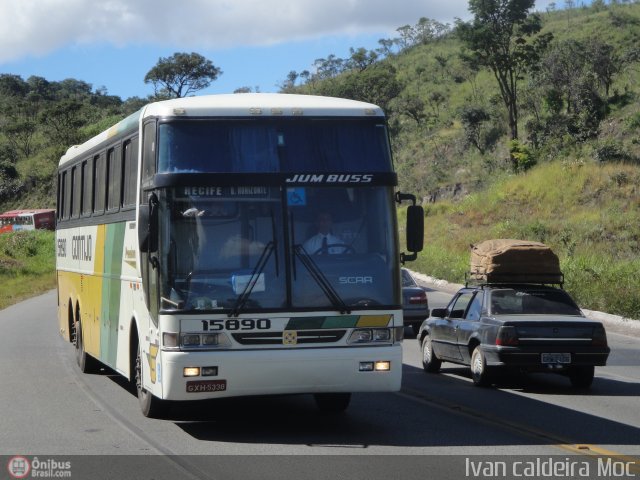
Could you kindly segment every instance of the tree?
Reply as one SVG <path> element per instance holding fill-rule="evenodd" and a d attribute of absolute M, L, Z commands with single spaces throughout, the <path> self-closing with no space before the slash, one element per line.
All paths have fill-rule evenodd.
<path fill-rule="evenodd" d="M 508 111 L 509 125 L 512 139 L 518 139 L 518 82 L 523 79 L 523 75 L 528 69 L 535 70 L 541 54 L 551 40 L 551 34 L 535 36 L 541 29 L 541 18 L 535 14 L 529 14 L 529 10 L 534 6 L 535 0 L 470 0 L 469 9 L 475 18 L 470 23 L 458 22 L 458 33 L 461 39 L 472 52 L 478 63 L 491 69 L 498 83 L 501 97 Z"/>
<path fill-rule="evenodd" d="M 461 121 L 464 127 L 466 140 L 469 144 L 474 146 L 482 154 L 484 154 L 487 146 L 483 138 L 482 125 L 491 118 L 488 112 L 483 107 L 470 106 L 466 106 L 461 109 L 460 115 Z"/>
<path fill-rule="evenodd" d="M 300 75 L 297 71 L 293 70 L 288 73 L 286 80 L 284 80 L 280 86 L 280 93 L 294 93 L 295 91 L 296 83 Z M 240 93 L 235 91 L 234 93 Z M 248 93 L 246 90 L 244 93 Z"/>
<path fill-rule="evenodd" d="M 53 143 L 63 147 L 75 144 L 80 143 L 82 139 L 79 130 L 85 123 L 83 116 L 83 104 L 73 99 L 65 99 L 53 105 L 42 114 L 41 119 L 42 124 L 46 126 L 49 136 Z"/>
<path fill-rule="evenodd" d="M 413 119 L 417 125 L 421 125 L 428 117 L 425 111 L 425 103 L 417 94 L 405 93 L 397 98 L 396 103 L 396 108 L 400 114 L 404 114 Z"/>
<path fill-rule="evenodd" d="M 19 97 L 24 97 L 29 90 L 29 86 L 20 76 L 11 74 L 0 74 L 0 95 L 6 96 Z"/>
<path fill-rule="evenodd" d="M 361 72 L 355 71 L 350 71 L 339 77 L 322 83 L 315 93 L 322 95 L 332 96 L 358 100 L 375 104 L 379 106 L 389 114 L 390 109 L 389 106 L 391 101 L 399 95 L 402 89 L 402 84 L 396 79 L 396 70 L 392 65 L 378 63 Z"/>
<path fill-rule="evenodd" d="M 356 49 L 350 48 L 351 57 L 346 62 L 347 68 L 356 69 L 360 71 L 363 71 L 376 62 L 378 58 L 378 54 L 374 51 L 369 51 L 363 47 Z"/>
<path fill-rule="evenodd" d="M 344 71 L 345 65 L 345 60 L 342 59 L 331 53 L 326 59 L 322 58 L 316 59 L 313 64 L 316 70 L 315 76 L 317 80 L 323 80 L 336 77 L 337 76 Z"/>
<path fill-rule="evenodd" d="M 5 125 L 3 129 L 5 135 L 12 149 L 21 153 L 24 158 L 28 158 L 31 154 L 33 150 L 33 139 L 38 125 L 34 121 L 28 120 L 19 120 Z"/>
<path fill-rule="evenodd" d="M 222 71 L 209 60 L 197 53 L 174 53 L 173 56 L 159 59 L 157 64 L 145 75 L 144 82 L 153 84 L 156 95 L 165 96 L 172 98 L 181 98 L 207 87 L 221 75 Z"/>

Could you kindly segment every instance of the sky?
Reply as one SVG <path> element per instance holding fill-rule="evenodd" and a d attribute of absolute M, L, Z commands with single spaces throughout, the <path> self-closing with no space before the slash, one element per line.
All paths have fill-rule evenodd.
<path fill-rule="evenodd" d="M 72 78 L 90 83 L 94 90 L 104 87 L 108 93 L 125 99 L 136 96 L 144 98 L 154 93 L 152 84 L 144 84 L 144 77 L 161 57 L 169 57 L 177 52 L 198 52 L 224 72 L 209 87 L 197 94 L 230 93 L 243 86 L 264 92 L 277 92 L 290 71 L 313 70 L 313 61 L 333 54 L 340 58 L 349 58 L 349 47 L 373 50 L 379 47 L 378 40 L 398 37 L 396 29 L 406 24 L 415 25 L 422 16 L 452 25 L 456 18 L 470 19 L 466 0 L 99 0 L 0 0 L 0 73 L 20 75 L 24 80 L 33 75 L 56 81 Z M 536 9 L 543 11 L 552 0 L 536 0 Z"/>

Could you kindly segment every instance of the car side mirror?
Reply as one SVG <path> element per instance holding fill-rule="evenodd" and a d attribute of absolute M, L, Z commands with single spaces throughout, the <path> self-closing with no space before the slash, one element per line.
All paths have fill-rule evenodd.
<path fill-rule="evenodd" d="M 436 308 L 431 310 L 431 315 L 432 317 L 441 318 L 446 318 L 447 314 L 447 309 L 445 308 Z"/>

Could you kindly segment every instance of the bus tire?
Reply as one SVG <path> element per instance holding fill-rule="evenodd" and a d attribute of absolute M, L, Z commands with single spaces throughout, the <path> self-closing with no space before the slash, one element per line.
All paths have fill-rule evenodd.
<path fill-rule="evenodd" d="M 84 347 L 84 342 L 81 321 L 75 321 L 73 325 L 73 341 L 75 348 L 76 361 L 82 373 L 94 373 L 99 370 L 99 362 L 88 354 L 87 353 Z"/>
<path fill-rule="evenodd" d="M 135 364 L 135 382 L 138 401 L 142 412 L 145 417 L 154 418 L 160 418 L 164 412 L 165 402 L 152 394 L 152 393 L 143 388 L 142 382 L 143 376 L 142 370 L 143 366 L 141 350 L 140 344 L 138 343 L 137 348 L 137 352 Z"/>
<path fill-rule="evenodd" d="M 319 410 L 324 413 L 339 413 L 345 411 L 349 406 L 351 398 L 351 393 L 321 393 L 317 394 L 314 394 L 314 399 Z"/>

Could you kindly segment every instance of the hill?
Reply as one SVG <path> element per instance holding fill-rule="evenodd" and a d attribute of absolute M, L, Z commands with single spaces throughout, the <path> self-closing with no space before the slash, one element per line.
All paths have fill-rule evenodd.
<path fill-rule="evenodd" d="M 522 175 L 507 177 L 494 183 L 491 187 L 467 196 L 461 201 L 444 201 L 426 206 L 426 229 L 425 248 L 413 268 L 437 277 L 463 283 L 465 273 L 468 269 L 470 245 L 489 238 L 517 238 L 541 241 L 550 245 L 559 256 L 565 277 L 565 287 L 583 307 L 617 314 L 633 318 L 640 318 L 640 297 L 637 286 L 637 279 L 640 272 L 640 180 L 640 169 L 633 165 L 615 164 L 601 165 L 586 163 L 558 161 L 539 165 Z"/>

